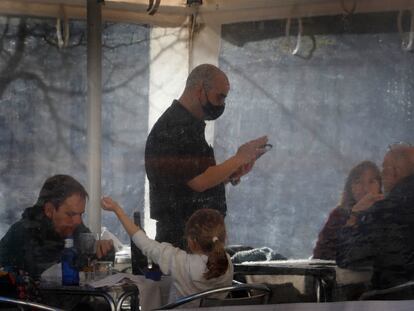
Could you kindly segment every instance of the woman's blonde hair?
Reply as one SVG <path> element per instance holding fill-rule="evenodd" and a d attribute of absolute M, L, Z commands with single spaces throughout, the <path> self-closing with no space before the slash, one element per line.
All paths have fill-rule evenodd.
<path fill-rule="evenodd" d="M 225 273 L 228 267 L 228 261 L 224 247 L 226 238 L 226 232 L 224 218 L 218 211 L 211 209 L 206 208 L 195 211 L 186 223 L 185 233 L 186 237 L 191 239 L 197 243 L 204 254 L 208 256 L 207 269 L 209 270 L 203 275 L 207 280 L 213 278 L 219 277 Z"/>

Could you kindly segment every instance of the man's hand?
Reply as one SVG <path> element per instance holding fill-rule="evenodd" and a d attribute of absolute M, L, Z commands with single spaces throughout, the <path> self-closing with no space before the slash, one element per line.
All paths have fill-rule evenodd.
<path fill-rule="evenodd" d="M 352 207 L 352 211 L 355 212 L 361 212 L 368 209 L 370 207 L 376 202 L 384 199 L 384 195 L 380 193 L 370 193 L 372 192 L 368 193 L 358 202 Z"/>
<path fill-rule="evenodd" d="M 253 161 L 253 163 L 259 157 L 267 151 L 262 147 L 267 143 L 268 139 L 266 135 L 261 137 L 250 141 L 240 146 L 237 151 L 236 156 L 240 157 L 242 159 L 244 164 L 247 164 Z"/>
<path fill-rule="evenodd" d="M 99 259 L 106 256 L 108 253 L 114 249 L 113 242 L 112 240 L 99 240 L 97 241 L 96 242 L 96 257 Z"/>
<path fill-rule="evenodd" d="M 357 214 L 363 211 L 367 210 L 376 202 L 384 199 L 384 195 L 380 193 L 372 193 L 370 192 L 365 195 L 362 199 L 353 206 L 351 210 L 351 214 L 348 220 L 345 225 L 346 226 L 354 226 L 357 222 Z"/>
<path fill-rule="evenodd" d="M 253 161 L 241 166 L 239 169 L 230 176 L 230 180 L 240 181 L 240 178 L 245 175 L 249 173 L 252 169 L 255 163 L 254 159 Z"/>

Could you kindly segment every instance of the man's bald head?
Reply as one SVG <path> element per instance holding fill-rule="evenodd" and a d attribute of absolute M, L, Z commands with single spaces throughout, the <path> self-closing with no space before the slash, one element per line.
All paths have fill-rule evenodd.
<path fill-rule="evenodd" d="M 189 75 L 187 79 L 185 89 L 180 98 L 179 99 L 179 103 L 184 107 L 195 117 L 201 120 L 216 120 L 224 111 L 226 98 L 230 89 L 229 81 L 225 73 L 216 66 L 209 64 L 203 64 L 194 68 Z"/>
<path fill-rule="evenodd" d="M 387 193 L 391 191 L 400 181 L 406 177 L 414 174 L 414 147 L 402 145 L 394 146 L 386 153 L 384 158 L 382 175 L 384 188 L 384 192 Z"/>
<path fill-rule="evenodd" d="M 217 67 L 213 65 L 209 64 L 203 64 L 194 68 L 189 75 L 186 82 L 186 89 L 192 89 L 200 85 L 204 87 L 208 91 L 212 89 L 214 85 L 215 79 L 224 79 L 228 83 L 227 75 Z"/>

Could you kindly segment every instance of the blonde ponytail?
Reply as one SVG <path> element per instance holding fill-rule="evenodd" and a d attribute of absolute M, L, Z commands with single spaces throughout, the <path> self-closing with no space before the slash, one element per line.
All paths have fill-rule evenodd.
<path fill-rule="evenodd" d="M 227 271 L 228 267 L 228 259 L 224 248 L 224 244 L 218 240 L 213 243 L 212 251 L 208 255 L 208 260 L 207 265 L 208 271 L 203 275 L 207 280 L 209 279 L 218 277 L 222 275 Z"/>
<path fill-rule="evenodd" d="M 217 211 L 212 209 L 200 209 L 194 213 L 186 223 L 186 236 L 197 243 L 204 254 L 208 256 L 207 269 L 204 276 L 207 280 L 209 279 L 218 277 L 224 274 L 228 270 L 229 262 L 224 247 L 225 245 L 226 233 L 224 221 L 224 217 Z"/>

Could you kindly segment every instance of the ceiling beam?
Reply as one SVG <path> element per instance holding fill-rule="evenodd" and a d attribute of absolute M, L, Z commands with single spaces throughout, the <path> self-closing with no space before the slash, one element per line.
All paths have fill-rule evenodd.
<path fill-rule="evenodd" d="M 314 0 L 316 1 L 300 0 L 268 1 L 260 0 L 255 1 L 239 0 L 223 0 L 221 5 L 215 10 L 204 6 L 200 7 L 199 11 L 199 15 L 202 19 L 207 20 L 213 19 L 217 22 L 224 24 L 253 21 L 268 20 L 291 18 L 319 16 L 337 15 L 346 14 L 346 10 L 350 10 L 353 5 L 353 0 L 344 0 L 345 10 L 342 6 L 340 0 Z M 361 13 L 384 12 L 414 9 L 414 0 L 356 0 L 355 14 Z"/>
<path fill-rule="evenodd" d="M 213 20 L 219 24 L 278 19 L 283 19 L 291 17 L 304 17 L 345 14 L 345 11 L 340 0 L 204 0 L 202 5 L 198 8 L 199 21 Z M 102 17 L 104 21 L 136 23 L 170 27 L 180 26 L 187 21 L 187 16 L 195 12 L 196 7 L 190 8 L 186 6 L 186 0 L 161 0 L 161 4 L 155 15 L 147 14 L 148 0 L 106 0 L 102 10 Z M 66 16 L 71 19 L 86 19 L 86 13 L 85 0 L 0 0 L 0 14 L 5 15 L 48 17 L 56 18 L 62 16 L 62 7 Z M 396 11 L 404 9 L 414 9 L 414 0 L 356 0 L 356 13 Z M 343 0 L 345 7 L 349 9 L 353 6 L 354 0 Z"/>
<path fill-rule="evenodd" d="M 70 19 L 77 19 L 86 20 L 86 8 L 83 0 L 81 4 L 77 5 L 77 1 L 55 1 L 39 0 L 35 1 L 19 0 L 0 0 L 0 15 L 15 16 L 47 17 L 52 18 L 63 18 L 63 15 Z M 170 12 L 167 10 L 151 15 L 146 12 L 146 8 L 139 11 L 136 6 L 127 10 L 122 6 L 119 7 L 116 5 L 112 7 L 105 5 L 102 10 L 102 19 L 105 21 L 134 23 L 145 24 L 169 27 L 175 27 L 183 25 L 187 19 L 187 15 L 184 11 L 179 14 L 175 13 L 170 7 Z"/>

